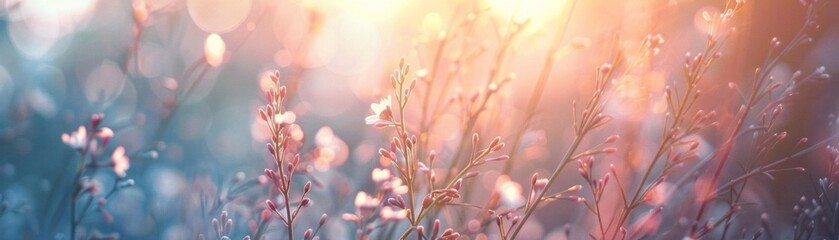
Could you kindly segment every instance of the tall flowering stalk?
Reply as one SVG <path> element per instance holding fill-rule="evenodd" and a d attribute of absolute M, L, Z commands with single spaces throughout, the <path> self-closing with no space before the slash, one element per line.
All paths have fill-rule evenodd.
<path fill-rule="evenodd" d="M 641 172 L 642 176 L 634 191 L 622 193 L 622 209 L 617 218 L 617 222 L 613 228 L 611 224 L 606 227 L 606 231 L 611 230 L 614 238 L 621 232 L 625 236 L 630 233 L 624 226 L 633 212 L 648 200 L 653 191 L 662 184 L 667 175 L 687 161 L 693 159 L 699 146 L 698 142 L 687 139 L 689 137 L 702 131 L 720 125 L 713 119 L 717 116 L 715 111 L 706 112 L 702 110 L 693 110 L 702 94 L 698 86 L 712 66 L 722 55 L 721 50 L 722 44 L 730 32 L 727 28 L 735 15 L 742 9 L 744 2 L 739 1 L 727 1 L 724 12 L 718 15 L 703 13 L 703 19 L 710 29 L 704 49 L 700 52 L 695 54 L 687 53 L 683 67 L 684 77 L 684 86 L 681 90 L 674 86 L 667 86 L 664 93 L 668 108 L 665 116 L 665 126 L 662 130 L 661 139 L 647 167 Z M 664 40 L 655 40 L 655 38 L 647 38 L 646 43 L 655 48 L 662 44 Z"/>
<path fill-rule="evenodd" d="M 826 170 L 825 175 L 811 180 L 813 189 L 815 194 L 808 199 L 806 196 L 802 196 L 793 208 L 793 239 L 835 239 L 839 238 L 839 229 L 835 226 L 839 226 L 839 187 L 839 144 L 832 144 L 824 148 L 827 153 L 827 157 L 820 164 Z M 764 215 L 762 220 L 768 236 L 772 236 L 768 223 L 768 216 Z"/>
<path fill-rule="evenodd" d="M 596 69 L 594 94 L 589 99 L 578 119 L 577 112 L 576 100 L 572 105 L 574 138 L 571 144 L 568 148 L 549 178 L 541 181 L 537 180 L 531 183 L 536 190 L 537 185 L 540 190 L 534 194 L 525 207 L 521 219 L 509 235 L 509 239 L 515 239 L 522 229 L 524 223 L 528 221 L 538 207 L 545 202 L 554 199 L 552 195 L 547 195 L 553 185 L 562 171 L 572 160 L 592 156 L 598 154 L 606 154 L 613 153 L 617 150 L 613 148 L 605 148 L 599 149 L 602 145 L 598 145 L 586 151 L 578 152 L 584 139 L 594 130 L 608 123 L 613 118 L 603 113 L 605 102 L 608 97 L 606 94 L 607 89 L 615 71 L 615 67 L 619 66 L 623 61 L 623 55 L 619 52 L 615 56 L 611 63 L 603 64 Z M 604 143 L 610 142 L 608 138 Z"/>
<path fill-rule="evenodd" d="M 72 183 L 70 202 L 70 213 L 69 217 L 70 239 L 78 239 L 77 231 L 81 222 L 91 213 L 93 206 L 108 223 L 114 220 L 105 207 L 109 199 L 120 189 L 134 185 L 134 181 L 125 177 L 130 165 L 129 159 L 125 152 L 125 148 L 121 146 L 116 147 L 109 156 L 105 155 L 106 159 L 102 159 L 104 151 L 114 134 L 110 128 L 100 126 L 105 114 L 93 114 L 90 118 L 89 123 L 78 127 L 77 131 L 61 134 L 61 141 L 66 145 L 77 151 L 79 155 L 78 165 Z M 116 176 L 112 188 L 104 193 L 100 182 L 91 178 L 91 172 L 101 168 L 111 168 Z"/>
<path fill-rule="evenodd" d="M 400 239 L 406 239 L 413 230 L 417 232 L 418 237 L 422 237 L 422 220 L 433 211 L 447 205 L 455 205 L 456 200 L 461 198 L 460 189 L 466 179 L 476 176 L 477 172 L 471 172 L 474 168 L 489 162 L 503 161 L 509 158 L 505 155 L 493 157 L 489 156 L 503 148 L 504 144 L 499 136 L 491 140 L 488 146 L 481 146 L 479 134 L 473 134 L 471 141 L 473 149 L 463 168 L 459 168 L 455 174 L 445 181 L 446 186 L 438 188 L 433 183 L 437 177 L 432 170 L 436 161 L 436 155 L 433 151 L 428 154 L 428 158 L 423 161 L 418 158 L 418 136 L 409 133 L 405 119 L 405 114 L 408 101 L 416 85 L 416 79 L 408 81 L 407 77 L 410 67 L 401 59 L 399 63 L 399 67 L 395 69 L 390 78 L 393 89 L 396 106 L 392 105 L 391 96 L 384 97 L 380 102 L 371 104 L 371 108 L 374 114 L 365 119 L 365 123 L 382 128 L 391 128 L 396 131 L 396 135 L 391 142 L 389 149 L 381 148 L 378 153 L 391 163 L 407 190 L 405 199 L 398 195 L 389 198 L 387 202 L 391 205 L 407 212 L 407 218 L 411 226 L 403 232 Z M 443 240 L 460 235 L 453 231 L 444 234 Z M 427 192 L 419 185 L 423 179 L 427 183 Z M 418 203 L 417 199 L 421 197 L 422 201 Z M 492 85 L 497 87 L 502 83 Z M 367 204 L 373 207 L 377 204 Z M 492 93 L 487 93 L 486 98 Z"/>
<path fill-rule="evenodd" d="M 495 103 L 500 103 L 502 89 L 515 79 L 515 73 L 505 74 L 504 68 L 514 48 L 516 42 L 530 25 L 530 20 L 518 21 L 514 14 L 508 19 L 506 26 L 498 32 L 498 46 L 492 51 L 483 44 L 476 44 L 473 36 L 478 31 L 479 19 L 487 15 L 488 9 L 478 9 L 466 15 L 461 21 L 456 16 L 461 6 L 466 4 L 461 3 L 458 7 L 445 30 L 441 31 L 436 40 L 437 44 L 434 48 L 433 61 L 429 64 L 430 72 L 425 69 L 418 73 L 423 84 L 419 92 L 420 110 L 418 129 L 419 140 L 416 148 L 419 160 L 430 157 L 428 149 L 431 132 L 447 111 L 455 110 L 463 121 L 463 125 L 458 129 L 460 138 L 449 160 L 447 171 L 439 178 L 444 183 L 451 183 L 457 180 L 456 173 L 465 168 L 471 168 L 468 163 L 469 145 L 469 136 L 480 128 L 482 119 L 488 117 L 493 119 L 492 112 L 497 109 L 488 107 Z M 477 88 L 474 93 L 459 92 L 449 95 L 452 84 L 457 84 L 456 80 L 470 74 L 469 69 L 477 65 L 478 58 L 486 54 L 491 54 L 491 60 L 488 66 L 487 77 L 484 82 L 473 82 Z M 440 71 L 442 60 L 447 53 L 446 49 L 456 45 L 459 42 L 461 49 L 451 63 L 454 67 L 450 67 L 448 71 Z M 429 100 L 433 97 L 437 84 L 442 84 L 433 105 Z M 429 213 L 432 219 L 436 218 L 442 209 L 436 208 Z M 462 221 L 467 213 L 455 208 L 455 213 Z M 464 202 L 469 200 L 470 189 L 463 189 Z M 461 80 L 479 81 L 484 79 L 467 79 Z"/>
<path fill-rule="evenodd" d="M 761 174 L 771 177 L 775 172 L 791 170 L 803 170 L 799 168 L 777 168 L 779 164 L 795 158 L 812 148 L 801 150 L 778 160 L 766 162 L 762 160 L 768 157 L 768 150 L 786 142 L 787 132 L 776 129 L 776 122 L 783 109 L 783 103 L 796 95 L 798 86 L 807 80 L 828 78 L 822 67 L 807 75 L 796 72 L 788 83 L 778 82 L 769 74 L 780 58 L 793 48 L 812 41 L 807 35 L 808 30 L 815 26 L 813 9 L 814 2 L 803 2 L 808 11 L 804 26 L 785 48 L 776 38 L 770 42 L 770 53 L 762 67 L 758 68 L 750 92 L 744 93 L 735 83 L 729 83 L 729 87 L 737 91 L 744 103 L 735 115 L 733 127 L 727 132 L 724 141 L 717 151 L 705 160 L 696 163 L 690 172 L 696 172 L 712 160 L 718 160 L 703 185 L 697 184 L 696 193 L 698 206 L 695 217 L 686 235 L 691 238 L 701 238 L 722 226 L 722 237 L 726 236 L 732 226 L 732 222 L 741 212 L 743 190 L 751 177 Z M 730 21 L 744 7 L 745 1 L 727 1 L 726 10 L 719 14 L 704 13 L 703 17 L 711 30 L 708 35 L 706 48 L 698 54 L 687 54 L 684 65 L 685 87 L 680 91 L 672 87 L 666 87 L 665 95 L 668 105 L 668 113 L 665 117 L 667 125 L 663 130 L 660 144 L 634 192 L 626 192 L 620 178 L 616 178 L 621 196 L 622 211 L 617 217 L 617 222 L 608 221 L 604 227 L 599 210 L 593 210 L 599 221 L 601 235 L 605 237 L 610 231 L 613 239 L 620 233 L 625 238 L 643 237 L 653 233 L 652 220 L 660 218 L 668 197 L 696 176 L 686 176 L 672 184 L 665 183 L 666 177 L 688 161 L 697 158 L 698 142 L 687 138 L 692 135 L 700 133 L 706 129 L 719 126 L 714 120 L 716 113 L 696 110 L 692 117 L 690 113 L 701 93 L 697 86 L 713 63 L 722 55 L 719 49 L 729 31 L 725 29 Z M 740 136 L 753 135 L 751 155 L 743 164 L 744 174 L 718 186 L 717 182 L 722 178 L 722 174 L 729 157 L 734 151 Z M 707 209 L 715 200 L 726 198 L 728 210 L 718 217 L 702 220 Z M 652 203 L 652 208 L 629 226 L 625 226 L 630 216 L 644 203 Z M 796 149 L 806 143 L 808 139 L 802 138 L 795 145 Z M 611 176 L 618 176 L 613 167 L 603 180 Z M 595 198 L 599 198 L 603 191 L 592 189 Z M 590 173 L 581 170 L 583 177 L 588 181 Z M 581 163 L 581 169 L 589 169 L 590 164 Z M 756 117 L 753 123 L 748 123 L 752 117 Z M 593 184 L 599 188 L 600 184 Z"/>
<path fill-rule="evenodd" d="M 361 139 L 356 150 L 334 142 L 330 127 L 315 136 L 315 151 L 305 152 L 302 130 L 295 122 L 296 115 L 284 106 L 300 80 L 309 64 L 309 48 L 316 48 L 319 29 L 336 30 L 316 6 L 301 6 L 310 18 L 301 48 L 293 45 L 274 55 L 274 62 L 295 68 L 281 85 L 279 72 L 272 73 L 264 97 L 268 103 L 257 111 L 269 134 L 267 146 L 271 166 L 247 182 L 241 172 L 229 183 L 212 183 L 212 177 L 198 179 L 186 195 L 201 201 L 177 201 L 187 205 L 200 205 L 200 221 L 177 225 L 165 231 L 166 238 L 182 232 L 183 225 L 201 225 L 191 233 L 203 238 L 225 240 L 249 230 L 242 240 L 264 239 L 277 229 L 285 239 L 315 240 L 328 219 L 325 213 L 319 221 L 306 211 L 313 211 L 312 188 L 322 186 L 310 171 L 324 171 L 339 153 L 364 161 L 372 156 L 379 158 L 369 175 L 329 174 L 330 179 L 372 181 L 375 190 L 350 190 L 351 182 L 327 194 L 336 199 L 331 205 L 354 230 L 356 239 L 404 239 L 431 240 L 528 238 L 541 232 L 529 230 L 533 216 L 551 202 L 570 201 L 591 212 L 591 222 L 577 222 L 591 239 L 683 238 L 687 240 L 734 236 L 803 239 L 839 239 L 839 144 L 839 133 L 813 144 L 806 138 L 794 138 L 782 128 L 784 115 L 805 81 L 829 79 L 824 66 L 783 79 L 772 71 L 797 47 L 813 42 L 810 34 L 819 28 L 814 19 L 819 0 L 800 0 L 806 9 L 804 25 L 790 40 L 771 39 L 766 59 L 742 87 L 728 82 L 729 91 L 740 96 L 739 110 L 725 114 L 699 107 L 706 95 L 701 89 L 723 56 L 724 43 L 733 31 L 734 19 L 745 5 L 747 0 L 723 0 L 722 12 L 697 14 L 695 22 L 704 32 L 699 52 L 687 53 L 682 64 L 683 75 L 672 77 L 669 70 L 644 72 L 634 68 L 651 62 L 665 39 L 652 33 L 642 40 L 637 52 L 617 51 L 612 61 L 594 68 L 593 84 L 584 104 L 571 103 L 572 137 L 549 164 L 552 174 L 533 173 L 530 179 L 513 179 L 526 158 L 555 151 L 528 144 L 545 141 L 543 135 L 533 142 L 529 134 L 556 63 L 564 52 L 563 37 L 577 2 L 572 0 L 545 49 L 531 49 L 542 44 L 537 22 L 519 21 L 521 2 L 515 6 L 509 19 L 490 19 L 493 11 L 480 0 L 459 1 L 445 28 L 434 11 L 423 18 L 423 29 L 443 29 L 431 34 L 428 53 L 418 51 L 410 55 L 422 63 L 415 80 L 409 77 L 410 67 L 403 58 L 390 76 L 391 92 L 369 106 L 373 113 L 363 121 L 389 136 L 376 152 L 370 139 Z M 106 203 L 121 189 L 135 184 L 126 176 L 136 155 L 122 146 L 111 146 L 114 132 L 103 124 L 103 114 L 95 114 L 75 131 L 62 134 L 60 140 L 80 159 L 66 191 L 50 191 L 46 199 L 59 199 L 63 210 L 69 201 L 70 239 L 113 239 L 119 236 L 103 235 L 87 229 L 91 215 L 100 215 L 107 223 L 113 220 Z M 148 142 L 136 151 L 156 155 L 178 112 L 213 70 L 231 61 L 233 56 L 258 25 L 248 19 L 244 38 L 235 32 L 207 34 L 203 55 L 165 81 L 164 110 L 154 125 Z M 649 96 L 661 99 L 653 108 L 662 123 L 653 126 L 653 145 L 631 144 L 620 150 L 611 146 L 623 140 L 618 134 L 598 139 L 601 126 L 612 125 L 608 107 L 610 95 L 624 89 L 610 84 L 638 76 L 639 80 L 662 73 L 666 79 Z M 763 209 L 748 208 L 752 191 L 761 176 L 774 181 L 776 174 L 806 172 L 804 168 L 783 166 L 829 144 L 825 176 L 810 176 L 813 190 L 794 205 L 790 229 L 776 230 L 779 220 L 765 212 L 752 216 L 745 214 Z M 159 14 L 186 11 L 182 6 L 161 11 L 147 0 L 133 0 L 134 33 L 121 70 L 131 78 L 147 76 L 145 62 L 155 59 L 157 43 L 152 42 L 147 54 L 142 40 L 147 37 Z M 506 89 L 516 78 L 507 68 L 536 62 L 511 63 L 516 56 L 530 56 L 534 50 L 547 54 L 523 96 Z M 152 210 L 140 229 L 161 234 L 147 229 L 199 214 L 189 206 L 173 217 Z M 625 158 L 604 157 L 619 151 L 646 158 L 636 170 L 634 163 L 624 170 L 602 160 Z M 557 183 L 569 164 L 576 165 L 581 185 Z M 7 203 L 16 193 L 0 195 L 0 217 L 14 208 Z M 714 146 L 706 146 L 700 139 L 709 131 L 722 139 Z M 496 166 L 497 179 L 478 177 L 486 168 Z M 5 179 L 14 169 L 2 159 L 0 177 Z M 145 127 L 145 115 L 137 114 L 130 127 Z M 532 33 L 534 46 L 520 47 L 519 41 Z M 473 4 L 476 10 L 460 17 L 461 7 Z M 156 71 L 156 78 L 172 74 L 169 68 Z M 113 174 L 113 188 L 100 182 Z M 0 128 L 1 138 L 18 138 Z M 19 105 L 37 104 L 38 98 L 25 100 Z M 725 125 L 718 123 L 718 114 L 731 121 Z M 171 156 L 193 148 L 182 145 Z M 263 9 L 288 7 L 269 3 Z M 581 47 L 588 43 L 572 42 L 568 47 Z M 242 41 L 229 45 L 223 38 Z M 0 185 L 16 187 L 16 180 Z M 556 218 L 565 220 L 574 216 L 563 214 Z M 315 228 L 300 227 L 318 221 Z M 470 196 L 480 201 L 482 205 L 471 203 Z M 38 237 L 40 228 L 29 227 Z M 474 211 L 476 218 L 463 221 Z M 544 230 L 555 228 L 547 221 Z M 700 159 L 706 148 L 711 154 Z M 776 150 L 787 145 L 793 150 Z M 563 233 L 569 238 L 570 226 Z M 684 194 L 677 202 L 676 193 Z M 126 93 L 147 89 L 140 87 Z"/>
<path fill-rule="evenodd" d="M 737 143 L 737 137 L 747 133 L 754 132 L 755 144 L 764 148 L 770 148 L 786 139 L 787 133 L 784 131 L 775 133 L 771 132 L 778 116 L 783 111 L 783 104 L 791 97 L 796 95 L 798 86 L 808 80 L 826 79 L 830 76 L 824 73 L 824 68 L 820 67 L 810 74 L 803 76 L 800 71 L 795 73 L 783 89 L 784 83 L 776 81 L 771 72 L 779 62 L 781 57 L 787 54 L 793 49 L 813 41 L 808 34 L 819 26 L 815 21 L 815 13 L 816 1 L 801 1 L 802 5 L 806 8 L 805 21 L 798 33 L 783 48 L 781 41 L 774 37 L 770 42 L 770 51 L 763 65 L 755 70 L 755 74 L 752 84 L 752 89 L 744 100 L 736 116 L 735 123 L 720 151 L 714 158 L 718 160 L 706 189 L 696 194 L 700 197 L 700 204 L 695 217 L 696 223 L 691 230 L 691 236 L 700 237 L 706 234 L 716 226 L 720 224 L 709 221 L 706 225 L 700 222 L 709 204 L 724 191 L 730 191 L 735 196 L 728 212 L 733 213 L 739 205 L 740 196 L 747 183 L 748 179 L 756 173 L 761 173 L 771 176 L 771 172 L 786 170 L 774 168 L 779 164 L 789 160 L 786 158 L 766 163 L 755 167 L 740 177 L 734 179 L 721 187 L 717 187 L 716 183 L 721 179 L 723 171 Z M 751 116 L 758 116 L 756 123 L 747 128 L 745 126 Z M 779 98 L 773 99 L 773 93 L 783 88 Z M 802 138 L 797 142 L 796 147 L 808 142 L 806 138 Z M 732 83 L 730 87 L 735 88 L 741 96 L 744 96 L 738 86 Z M 762 158 L 759 149 L 755 156 Z M 729 230 L 727 224 L 723 235 Z"/>
<path fill-rule="evenodd" d="M 265 174 L 279 191 L 283 206 L 279 206 L 270 200 L 266 201 L 268 208 L 277 215 L 287 228 L 287 239 L 294 239 L 294 223 L 302 209 L 312 204 L 312 200 L 307 197 L 312 188 L 312 181 L 307 181 L 303 187 L 302 192 L 299 196 L 293 196 L 292 191 L 293 183 L 292 179 L 300 163 L 300 154 L 292 153 L 289 145 L 291 141 L 291 127 L 294 120 L 293 113 L 286 111 L 283 105 L 287 95 L 287 88 L 280 84 L 280 71 L 276 71 L 270 76 L 272 83 L 271 88 L 263 93 L 268 104 L 259 110 L 260 116 L 267 126 L 271 136 L 267 148 L 275 164 L 276 169 L 265 169 Z M 310 239 L 314 237 L 310 230 L 303 234 L 305 239 Z"/>

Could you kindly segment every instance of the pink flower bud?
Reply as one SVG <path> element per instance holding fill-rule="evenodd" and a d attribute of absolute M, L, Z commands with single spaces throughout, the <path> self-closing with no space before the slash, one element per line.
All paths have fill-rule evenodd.
<path fill-rule="evenodd" d="M 102 113 L 95 113 L 97 114 L 92 114 L 90 118 L 90 123 L 91 125 L 94 129 L 98 127 L 101 122 L 104 118 L 104 114 Z"/>
<path fill-rule="evenodd" d="M 432 204 L 433 200 L 432 196 L 429 194 L 428 196 L 427 194 L 423 200 L 422 205 L 423 208 L 427 208 Z"/>
<path fill-rule="evenodd" d="M 296 154 L 292 159 L 291 164 L 295 166 L 297 166 L 299 163 L 300 159 L 300 155 L 298 154 Z"/>
<path fill-rule="evenodd" d="M 266 168 L 265 170 L 264 168 L 264 173 L 268 178 L 273 180 L 276 177 L 275 172 Z"/>
<path fill-rule="evenodd" d="M 266 145 L 269 152 L 272 156 L 275 156 L 276 154 L 275 148 L 274 148 L 273 144 L 269 143 L 266 144 Z"/>
<path fill-rule="evenodd" d="M 281 74 L 278 70 L 274 70 L 270 76 L 270 78 L 274 84 L 276 84 L 278 83 L 281 76 Z"/>
<path fill-rule="evenodd" d="M 606 74 L 612 71 L 612 65 L 607 63 L 602 65 L 601 65 L 598 70 L 599 70 L 601 74 Z"/>
<path fill-rule="evenodd" d="M 303 235 L 303 239 L 309 239 L 313 233 L 313 230 L 310 228 L 306 230 Z"/>
<path fill-rule="evenodd" d="M 495 137 L 491 142 L 489 146 L 491 147 L 489 148 L 495 149 L 497 145 L 498 147 L 500 143 L 501 144 L 501 137 L 499 136 L 497 137 Z M 503 145 L 502 146 L 503 148 Z"/>
<path fill-rule="evenodd" d="M 508 160 L 510 157 L 507 155 L 503 155 L 501 156 L 485 159 L 485 162 L 489 162 L 504 161 Z"/>
<path fill-rule="evenodd" d="M 474 146 L 478 146 L 479 140 L 480 139 L 478 133 L 473 133 L 472 140 L 473 147 Z"/>
<path fill-rule="evenodd" d="M 267 204 L 269 209 L 274 212 L 278 212 L 276 205 L 270 200 L 266 200 L 266 204 Z"/>
<path fill-rule="evenodd" d="M 272 215 L 271 211 L 267 209 L 263 209 L 263 210 L 260 215 L 260 218 L 262 222 L 266 222 L 269 221 Z"/>
<path fill-rule="evenodd" d="M 282 101 L 283 98 L 284 100 L 287 95 L 287 90 L 285 86 L 281 86 L 279 89 L 279 96 Z"/>
<path fill-rule="evenodd" d="M 538 173 L 534 173 L 531 177 L 531 185 L 535 185 L 538 178 Z"/>
<path fill-rule="evenodd" d="M 395 158 L 390 152 L 383 148 L 380 148 L 379 151 L 379 153 L 381 156 L 390 160 L 395 160 Z"/>
<path fill-rule="evenodd" d="M 326 222 L 328 220 L 328 216 L 327 214 L 323 214 L 320 219 L 318 224 L 319 226 L 323 226 Z"/>

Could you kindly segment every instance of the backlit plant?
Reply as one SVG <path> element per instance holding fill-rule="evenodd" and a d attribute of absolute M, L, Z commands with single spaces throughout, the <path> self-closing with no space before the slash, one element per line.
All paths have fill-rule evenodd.
<path fill-rule="evenodd" d="M 438 240 L 475 239 L 839 239 L 839 133 L 836 115 L 826 109 L 836 97 L 813 89 L 831 87 L 830 43 L 827 1 L 809 0 L 610 1 L 548 0 L 374 1 L 134 0 L 126 2 L 88 1 L 6 1 L 0 10 L 4 32 L 0 49 L 17 49 L 25 59 L 0 57 L 0 106 L 9 106 L 0 123 L 0 238 L 23 239 L 399 239 Z M 763 9 L 774 9 L 789 1 L 801 7 L 783 10 L 794 31 L 784 35 L 786 26 L 754 32 Z M 119 14 L 109 7 L 129 9 Z"/>

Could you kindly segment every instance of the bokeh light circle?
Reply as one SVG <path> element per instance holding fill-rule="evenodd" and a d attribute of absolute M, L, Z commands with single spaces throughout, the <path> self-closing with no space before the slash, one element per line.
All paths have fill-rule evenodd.
<path fill-rule="evenodd" d="M 198 27 L 207 32 L 226 33 L 236 28 L 246 20 L 251 9 L 251 0 L 188 0 L 187 5 L 190 16 Z"/>
<path fill-rule="evenodd" d="M 15 91 L 15 81 L 4 67 L 0 64 L 0 116 L 6 114 L 8 110 L 5 110 L 9 104 L 13 95 Z"/>
<path fill-rule="evenodd" d="M 89 103 L 95 106 L 104 107 L 110 106 L 114 101 L 122 92 L 125 86 L 127 76 L 125 74 L 117 64 L 111 61 L 104 61 L 89 74 L 84 83 L 84 90 L 85 96 Z"/>
<path fill-rule="evenodd" d="M 346 77 L 342 77 L 329 71 L 323 70 L 314 70 L 305 73 L 302 77 L 301 85 L 299 91 L 301 100 L 308 105 L 311 110 L 315 113 L 322 116 L 335 116 L 340 114 L 347 110 L 356 100 L 354 95 L 350 88 Z"/>
<path fill-rule="evenodd" d="M 326 23 L 322 33 L 319 38 L 315 41 L 314 51 L 323 63 L 332 71 L 342 75 L 356 75 L 363 72 L 372 66 L 379 55 L 381 47 L 381 37 L 375 26 L 363 17 L 358 15 L 350 14 L 345 13 L 337 16 Z"/>
<path fill-rule="evenodd" d="M 51 65 L 43 64 L 35 67 L 33 72 L 29 77 L 32 84 L 28 89 L 26 96 L 26 101 L 33 110 L 42 116 L 47 117 L 52 117 L 57 113 L 60 103 L 64 102 L 67 92 L 67 85 L 64 73 L 56 67 Z"/>

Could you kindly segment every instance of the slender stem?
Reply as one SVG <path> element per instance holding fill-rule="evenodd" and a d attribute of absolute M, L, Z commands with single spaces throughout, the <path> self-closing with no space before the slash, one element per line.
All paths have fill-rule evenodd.
<path fill-rule="evenodd" d="M 785 48 L 760 70 L 761 72 L 755 77 L 754 86 L 747 103 L 743 108 L 740 116 L 738 116 L 737 123 L 730 133 L 728 139 L 724 145 L 724 149 L 720 157 L 720 161 L 716 168 L 708 185 L 705 193 L 702 197 L 699 210 L 696 215 L 695 219 L 696 223 L 700 220 L 705 210 L 712 199 L 708 194 L 713 193 L 715 184 L 721 176 L 724 167 L 736 143 L 736 136 L 741 130 L 751 111 L 763 97 L 762 93 L 764 84 L 771 71 L 775 66 L 782 56 L 787 55 L 785 54 L 798 44 L 796 44 L 806 33 L 806 29 L 810 22 L 810 18 L 812 7 L 808 7 L 807 11 L 808 13 L 805 23 L 790 43 Z M 695 233 L 698 225 L 694 225 L 692 232 Z M 758 169 L 765 169 L 764 166 Z"/>
<path fill-rule="evenodd" d="M 75 240 L 76 238 L 76 230 L 78 223 L 76 220 L 76 206 L 79 195 L 82 189 L 79 182 L 85 170 L 86 165 L 86 160 L 88 156 L 90 145 L 91 144 L 96 131 L 91 125 L 91 132 L 89 132 L 85 141 L 84 147 L 80 153 L 80 158 L 78 167 L 76 173 L 72 182 L 71 181 L 73 191 L 71 196 L 70 217 L 70 239 Z"/>
<path fill-rule="evenodd" d="M 288 224 L 287 223 L 288 232 L 287 230 L 288 238 L 289 240 L 293 240 L 294 233 L 294 228 L 293 224 L 294 220 L 291 213 L 291 208 L 288 194 L 289 193 L 285 192 L 283 194 L 285 199 L 285 203 L 286 213 Z"/>
<path fill-rule="evenodd" d="M 557 167 L 552 174 L 550 178 L 543 191 L 540 192 L 533 205 L 529 208 L 525 210 L 525 214 L 520 222 L 512 233 L 510 239 L 515 239 L 524 224 L 533 214 L 534 210 L 538 208 L 538 204 L 541 202 L 545 195 L 551 187 L 560 173 L 571 159 L 572 154 L 576 151 L 585 135 L 577 135 L 574 140 L 570 147 L 567 149 L 562 161 Z"/>
<path fill-rule="evenodd" d="M 599 227 L 601 234 L 601 239 L 605 239 L 606 233 L 606 229 L 605 231 L 604 226 L 601 214 L 600 205 L 600 198 L 598 197 L 596 197 L 594 205 L 595 203 L 596 216 L 598 221 Z"/>
<path fill-rule="evenodd" d="M 575 128 L 575 137 L 572 143 L 568 148 L 560 163 L 553 172 L 543 190 L 534 200 L 534 202 L 529 208 L 525 209 L 525 214 L 510 236 L 510 239 L 515 239 L 518 234 L 521 230 L 524 224 L 532 215 L 542 201 L 545 200 L 545 195 L 554 183 L 561 172 L 573 158 L 578 148 L 582 141 L 588 134 L 592 130 L 597 127 L 598 121 L 603 108 L 604 92 L 607 85 L 612 77 L 615 68 L 623 61 L 622 54 L 618 53 L 611 62 L 611 67 L 604 73 L 602 68 L 598 68 L 598 73 L 595 78 L 596 82 L 596 90 L 588 102 L 579 122 L 579 126 Z M 576 127 L 576 116 L 574 120 Z"/>

